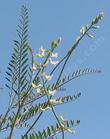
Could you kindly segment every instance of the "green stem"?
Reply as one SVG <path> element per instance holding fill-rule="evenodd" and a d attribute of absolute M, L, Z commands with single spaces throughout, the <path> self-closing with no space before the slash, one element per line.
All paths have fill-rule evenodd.
<path fill-rule="evenodd" d="M 8 139 L 11 139 L 12 137 L 12 136 L 14 129 L 16 121 L 18 117 L 18 115 L 20 111 L 20 107 L 19 107 L 14 120 L 12 125 L 10 133 Z"/>
<path fill-rule="evenodd" d="M 0 124 L 0 132 L 1 130 L 3 125 L 9 112 L 10 111 L 9 107 L 7 111 L 5 114 L 1 123 Z"/>
<path fill-rule="evenodd" d="M 47 97 L 48 101 L 48 102 L 50 105 L 53 113 L 61 129 L 62 133 L 62 139 L 64 139 L 64 131 L 61 124 L 59 119 L 55 111 L 55 110 L 52 105 L 50 101 L 50 98 L 46 89 L 45 84 L 43 77 L 42 78 L 42 79 L 44 91 Z"/>
<path fill-rule="evenodd" d="M 75 44 L 77 44 L 77 46 L 84 36 L 86 35 L 87 32 L 92 28 L 92 23 L 85 33 L 80 37 L 80 39 L 73 45 L 69 52 L 67 52 L 66 56 L 60 62 L 58 65 L 56 65 L 56 67 L 53 69 L 53 71 L 50 73 L 50 76 L 55 70 L 58 67 L 59 64 L 61 64 L 66 59 L 66 62 L 64 63 L 63 68 L 65 67 L 66 64 L 69 59 L 69 57 L 70 57 L 75 47 L 76 48 L 76 45 Z M 43 112 L 41 112 L 35 121 L 33 125 L 33 127 L 37 121 L 38 121 L 42 114 L 43 114 Z M 61 73 L 60 73 L 60 77 L 61 77 L 61 75 L 64 69 L 62 69 Z M 58 78 L 57 83 L 60 78 Z M 48 103 L 47 104 L 48 105 Z M 66 59 L 67 58 L 67 59 Z M 46 83 L 46 82 L 45 82 Z"/>
<path fill-rule="evenodd" d="M 72 48 L 67 52 L 67 54 L 64 56 L 64 58 L 57 64 L 56 67 L 52 70 L 52 72 L 50 73 L 50 76 L 56 69 L 65 60 L 65 63 L 64 63 L 58 78 L 55 87 L 57 86 L 58 82 L 60 79 L 66 65 L 70 57 L 74 50 L 78 46 L 79 43 L 83 38 L 86 34 L 92 28 L 92 24 L 90 25 L 89 28 L 86 30 L 86 32 L 80 37 L 80 39 L 73 45 Z M 38 116 L 32 125 L 31 125 L 31 129 L 37 122 L 42 115 L 43 113 L 42 111 Z M 24 136 L 26 136 L 30 132 L 30 130 L 28 130 Z M 47 103 L 47 106 L 48 106 L 49 102 Z M 41 72 L 39 71 L 39 73 L 36 76 Z M 52 96 L 50 97 L 51 100 Z M 45 82 L 46 83 L 47 81 Z M 65 59 L 66 59 L 66 60 Z"/>

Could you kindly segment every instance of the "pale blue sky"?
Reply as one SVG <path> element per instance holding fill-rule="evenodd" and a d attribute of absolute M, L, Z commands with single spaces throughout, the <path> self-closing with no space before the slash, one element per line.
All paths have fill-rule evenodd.
<path fill-rule="evenodd" d="M 89 67 L 103 70 L 101 74 L 90 75 L 88 76 L 82 77 L 70 83 L 70 85 L 66 86 L 67 90 L 66 94 L 73 94 L 80 91 L 83 95 L 77 101 L 70 104 L 66 104 L 65 106 L 61 106 L 57 107 L 59 114 L 64 115 L 64 118 L 69 119 L 80 119 L 81 121 L 80 125 L 75 129 L 77 134 L 73 135 L 66 134 L 66 139 L 110 139 L 109 129 L 110 131 L 110 112 L 109 108 L 110 102 L 110 84 L 109 86 L 110 78 L 110 48 L 109 43 L 110 35 L 110 1 L 100 0 L 67 0 L 54 0 L 56 1 L 48 0 L 21 0 L 23 1 L 13 0 L 9 1 L 5 0 L 0 0 L 0 58 L 1 60 L 0 69 L 2 73 L 1 82 L 1 86 L 4 86 L 5 82 L 4 78 L 7 65 L 12 52 L 13 46 L 13 40 L 17 38 L 16 28 L 18 23 L 20 8 L 22 4 L 26 4 L 29 9 L 29 17 L 30 21 L 29 34 L 29 42 L 32 48 L 37 52 L 38 48 L 42 45 L 48 48 L 52 40 L 60 37 L 62 38 L 62 42 L 58 51 L 61 57 L 65 54 L 67 50 L 71 47 L 79 33 L 79 31 L 82 25 L 85 25 L 91 21 L 99 12 L 103 11 L 106 14 L 103 20 L 100 24 L 100 29 L 94 32 L 95 38 L 94 40 L 89 39 L 85 38 L 76 50 L 74 55 L 71 59 L 66 70 L 65 73 L 71 72 L 77 68 L 84 68 Z M 7 100 L 6 96 L 5 91 L 0 91 L 0 102 L 3 102 L 3 103 L 0 107 L 0 111 L 5 108 L 3 100 Z M 50 124 L 50 119 L 44 114 L 42 118 L 45 124 Z M 18 139 L 18 135 L 15 135 L 14 139 Z M 69 64 L 72 66 L 70 68 Z"/>

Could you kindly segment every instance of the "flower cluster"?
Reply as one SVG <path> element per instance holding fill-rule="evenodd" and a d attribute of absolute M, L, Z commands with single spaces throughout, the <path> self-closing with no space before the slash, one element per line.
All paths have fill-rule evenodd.
<path fill-rule="evenodd" d="M 42 45 L 40 49 L 39 47 L 39 53 L 34 56 L 37 56 L 39 58 L 47 58 L 48 54 L 50 56 L 46 62 L 42 64 L 43 63 L 35 64 L 34 62 L 32 69 L 34 72 L 37 70 L 44 68 L 46 68 L 50 63 L 52 66 L 56 66 L 59 62 L 58 60 L 54 60 L 54 58 L 58 58 L 58 53 L 53 53 L 49 50 L 43 48 L 43 47 Z"/>
<path fill-rule="evenodd" d="M 33 82 L 32 85 L 33 89 L 35 89 L 37 93 L 38 96 L 43 94 L 42 85 L 41 84 L 35 85 Z"/>
<path fill-rule="evenodd" d="M 51 51 L 43 48 L 43 45 L 40 49 L 39 47 L 39 53 L 34 56 L 37 56 L 39 58 L 47 58 L 46 62 L 42 64 L 43 63 L 35 64 L 34 62 L 33 67 L 34 68 L 32 68 L 35 73 L 37 70 L 41 70 L 40 78 L 43 78 L 44 82 L 40 82 L 42 81 L 36 83 L 32 82 L 32 86 L 34 90 L 35 88 L 35 92 L 36 91 L 38 96 L 43 94 L 48 95 L 49 99 L 50 97 L 49 102 L 49 104 L 45 107 L 41 107 L 39 108 L 39 112 L 43 112 L 48 110 L 52 107 L 50 106 L 54 106 L 60 104 L 62 104 L 63 103 L 61 99 L 52 99 L 51 96 L 54 96 L 57 91 L 58 90 L 54 89 L 46 88 L 46 86 L 44 84 L 44 83 L 52 80 L 53 75 L 47 74 L 46 72 L 46 68 L 47 68 L 49 64 L 53 66 L 55 66 L 60 62 L 57 60 L 53 60 L 57 58 L 58 58 L 58 53 L 54 53 Z M 59 120 L 61 123 L 62 129 L 65 131 L 67 131 L 72 134 L 75 132 L 73 131 L 67 127 L 65 127 L 65 121 L 61 115 L 59 119 Z M 58 41 L 52 43 L 54 44 L 51 44 L 56 46 L 59 41 L 57 42 Z M 80 31 L 84 33 L 84 30 Z M 45 87 L 44 89 L 44 85 Z"/>
<path fill-rule="evenodd" d="M 39 47 L 39 51 L 38 54 L 35 54 L 35 58 L 37 55 L 37 57 L 43 59 L 41 58 L 46 58 L 47 60 L 43 63 L 37 63 L 37 65 L 34 61 L 32 69 L 33 73 L 34 73 L 39 70 L 41 71 L 40 74 L 40 78 L 42 77 L 44 80 L 45 81 L 47 82 L 52 80 L 53 75 L 48 74 L 46 73 L 46 69 L 47 69 L 49 65 L 54 66 L 56 66 L 59 62 L 58 60 L 54 60 L 58 58 L 58 53 L 55 52 L 54 54 L 53 51 L 42 48 L 44 47 L 42 45 L 40 49 Z M 32 86 L 33 88 L 37 93 L 37 95 L 41 95 L 45 93 L 45 91 L 44 91 L 42 82 L 40 80 L 40 82 L 36 84 L 37 83 L 32 82 Z M 48 94 L 49 96 L 53 96 L 56 92 L 56 89 L 47 89 Z M 58 42 L 59 44 L 59 41 L 55 41 L 56 42 L 54 42 L 56 46 Z M 54 101 L 53 103 L 53 100 L 51 100 L 53 104 L 54 103 L 56 102 Z M 56 103 L 58 103 L 57 100 Z"/>

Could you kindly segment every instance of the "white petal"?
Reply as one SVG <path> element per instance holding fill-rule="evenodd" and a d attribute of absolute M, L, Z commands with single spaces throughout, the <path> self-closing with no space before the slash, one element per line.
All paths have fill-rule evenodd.
<path fill-rule="evenodd" d="M 46 80 L 50 81 L 52 79 L 52 75 L 47 75 L 44 71 L 42 75 Z"/>
<path fill-rule="evenodd" d="M 47 67 L 49 62 L 48 60 L 44 65 L 43 63 L 43 67 Z"/>
<path fill-rule="evenodd" d="M 39 47 L 39 51 L 41 52 L 45 52 L 45 50 L 42 45 L 40 49 Z"/>
<path fill-rule="evenodd" d="M 80 33 L 83 34 L 86 32 L 86 28 L 84 26 L 80 29 Z"/>
<path fill-rule="evenodd" d="M 41 58 L 46 56 L 45 50 L 46 51 L 43 47 L 42 45 L 40 49 L 39 47 L 39 53 L 37 55 L 38 57 L 42 57 Z"/>
<path fill-rule="evenodd" d="M 49 89 L 48 94 L 53 96 L 55 94 L 56 90 L 50 90 Z"/>
<path fill-rule="evenodd" d="M 61 99 L 59 100 L 54 99 L 50 99 L 50 103 L 53 105 L 60 104 L 62 103 Z"/>
<path fill-rule="evenodd" d="M 39 88 L 37 88 L 37 92 L 38 94 L 41 93 L 41 89 Z"/>
<path fill-rule="evenodd" d="M 34 63 L 32 69 L 34 71 L 38 70 L 37 69 L 37 67 Z"/>
<path fill-rule="evenodd" d="M 45 109 L 41 107 L 40 107 L 39 111 L 42 112 L 43 112 L 49 109 L 50 107 L 47 106 Z"/>
<path fill-rule="evenodd" d="M 32 82 L 32 87 L 36 89 L 38 87 L 33 83 Z"/>
<path fill-rule="evenodd" d="M 75 132 L 75 131 L 68 128 L 66 129 L 69 133 L 74 134 Z"/>
<path fill-rule="evenodd" d="M 52 53 L 51 56 L 53 58 L 57 58 L 58 57 L 58 53 Z"/>
<path fill-rule="evenodd" d="M 60 62 L 58 61 L 53 61 L 50 57 L 50 63 L 55 66 Z"/>
<path fill-rule="evenodd" d="M 45 75 L 45 77 L 49 82 L 52 78 L 53 77 L 49 75 Z"/>

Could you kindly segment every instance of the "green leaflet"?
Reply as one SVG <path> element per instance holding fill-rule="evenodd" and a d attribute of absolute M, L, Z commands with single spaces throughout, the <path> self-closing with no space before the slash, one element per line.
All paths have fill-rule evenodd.
<path fill-rule="evenodd" d="M 56 83 L 52 83 L 54 84 L 48 86 L 49 89 L 57 89 L 66 84 L 67 83 L 68 83 L 74 79 L 79 77 L 82 76 L 90 74 L 94 74 L 99 73 L 102 71 L 95 69 L 87 68 L 85 69 L 79 69 L 70 74 L 65 76 L 66 77 L 62 77 L 62 79 L 60 79 L 56 87 L 55 86 Z"/>
<path fill-rule="evenodd" d="M 48 102 L 44 102 L 42 103 L 38 103 L 37 105 L 33 106 L 27 110 L 28 111 L 23 113 L 25 114 L 20 114 L 19 117 L 20 115 L 20 120 L 21 124 L 23 122 L 25 122 L 31 118 L 39 113 L 40 108 L 44 108 L 43 109 L 46 107 L 47 103 Z M 74 101 L 78 99 L 81 95 L 81 93 L 77 93 L 76 95 L 70 96 L 71 95 L 67 96 L 61 97 L 56 98 L 56 100 L 60 100 L 63 102 L 60 104 L 52 105 L 55 106 L 60 105 Z"/>
<path fill-rule="evenodd" d="M 12 56 L 8 66 L 6 74 L 7 74 L 7 76 L 6 78 L 8 82 L 6 85 L 9 89 L 14 90 L 14 92 L 20 93 L 25 90 L 28 85 L 28 84 L 27 80 L 28 82 L 30 78 L 28 75 L 30 73 L 30 76 L 31 74 L 29 68 L 29 53 L 30 51 L 29 46 L 27 41 L 28 33 L 27 35 L 28 31 L 28 12 L 26 7 L 24 6 L 22 6 L 21 12 L 20 25 L 19 23 L 17 31 L 18 35 L 18 38 L 19 36 L 18 40 L 14 40 L 14 44 L 15 46 L 13 50 L 15 51 L 12 54 Z"/>
<path fill-rule="evenodd" d="M 46 139 L 50 137 L 52 137 L 61 132 L 61 129 L 58 123 L 57 122 L 55 126 L 52 125 L 47 127 L 47 129 L 43 129 L 43 131 L 39 131 L 35 133 L 32 133 L 28 135 L 25 137 L 22 136 L 21 139 Z M 68 121 L 69 120 L 65 121 L 65 123 L 64 124 L 66 128 L 71 128 L 78 125 L 80 122 L 79 120 L 73 121 L 75 120 L 70 120 Z"/>

